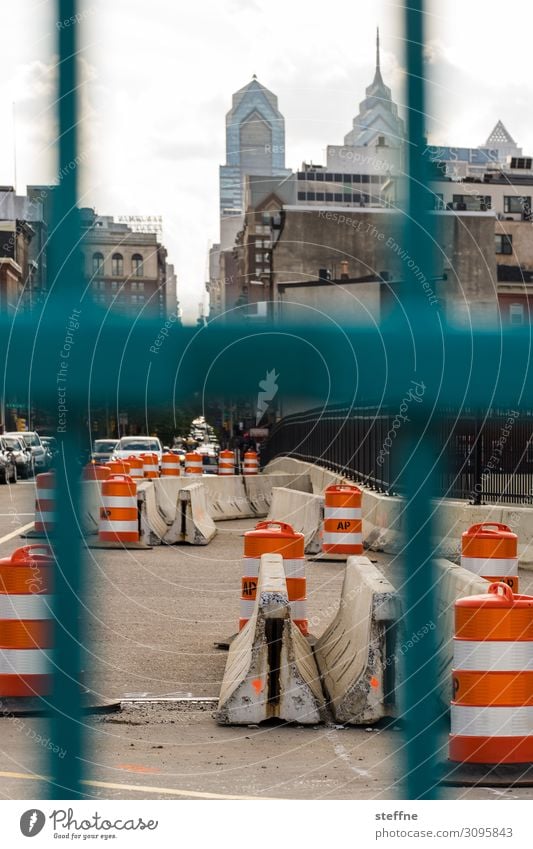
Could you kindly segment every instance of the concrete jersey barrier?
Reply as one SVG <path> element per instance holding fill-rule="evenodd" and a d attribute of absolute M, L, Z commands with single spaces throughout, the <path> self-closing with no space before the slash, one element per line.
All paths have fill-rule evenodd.
<path fill-rule="evenodd" d="M 315 654 L 332 713 L 337 722 L 356 725 L 372 723 L 395 713 L 394 693 L 395 659 L 395 624 L 399 617 L 400 604 L 394 588 L 365 556 L 350 556 L 347 561 L 340 603 L 336 617 L 316 643 Z"/>
<path fill-rule="evenodd" d="M 325 718 L 323 698 L 318 671 L 310 646 L 290 619 L 290 609 L 282 557 L 278 554 L 268 554 L 261 557 L 255 607 L 250 619 L 231 644 L 222 684 L 216 719 L 221 724 L 254 724 L 273 718 L 304 724 L 315 724 Z"/>
<path fill-rule="evenodd" d="M 272 492 L 272 499 L 268 519 L 274 521 L 283 521 L 289 523 L 295 531 L 303 534 L 305 539 L 305 553 L 314 554 L 321 550 L 321 530 L 324 511 L 324 500 L 322 496 L 281 487 L 273 487 Z"/>
<path fill-rule="evenodd" d="M 440 684 L 439 691 L 439 699 L 447 711 L 451 699 L 453 655 L 453 640 L 455 625 L 455 619 L 454 606 L 457 599 L 486 593 L 489 585 L 488 581 L 463 568 L 445 559 L 437 559 L 434 564 L 437 572 L 436 581 L 436 615 L 438 626 L 436 630 L 437 644 L 438 672 Z"/>

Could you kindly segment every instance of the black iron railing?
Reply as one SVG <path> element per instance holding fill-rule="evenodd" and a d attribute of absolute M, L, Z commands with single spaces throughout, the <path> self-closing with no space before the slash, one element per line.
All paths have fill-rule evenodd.
<path fill-rule="evenodd" d="M 510 410 L 491 410 L 483 416 L 469 410 L 454 415 L 451 410 L 440 410 L 428 417 L 427 430 L 433 433 L 440 448 L 436 478 L 439 496 L 469 500 L 473 503 L 510 503 L 521 505 L 533 504 L 533 412 Z M 285 417 L 275 425 L 262 453 L 263 465 L 274 458 L 285 455 L 319 464 L 343 473 L 346 477 L 384 494 L 401 494 L 399 484 L 402 468 L 410 459 L 405 455 L 403 438 L 409 426 L 409 411 L 386 408 L 337 406 L 329 408 L 319 408 Z"/>

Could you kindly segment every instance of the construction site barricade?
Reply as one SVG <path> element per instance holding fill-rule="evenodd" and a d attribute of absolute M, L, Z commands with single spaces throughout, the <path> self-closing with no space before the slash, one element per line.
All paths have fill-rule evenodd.
<path fill-rule="evenodd" d="M 99 539 L 103 542 L 139 542 L 139 535 L 137 497 L 136 491 L 137 487 L 136 482 L 130 477 L 126 475 L 115 475 L 101 483 L 101 500 L 99 528 Z"/>
<path fill-rule="evenodd" d="M 510 586 L 514 593 L 518 593 L 519 589 L 518 568 L 518 538 L 505 523 L 494 522 L 487 522 L 472 525 L 467 532 L 462 534 L 462 546 L 461 565 L 468 570 L 492 582 L 504 582 Z"/>
<path fill-rule="evenodd" d="M 35 479 L 36 486 L 35 509 L 35 531 L 41 533 L 47 534 L 53 531 L 55 527 L 56 495 L 56 487 L 55 474 L 52 472 L 46 472 L 37 475 Z"/>
<path fill-rule="evenodd" d="M 243 628 L 253 613 L 256 596 L 259 566 L 263 554 L 278 554 L 282 555 L 292 620 L 304 636 L 308 636 L 307 602 L 305 568 L 304 534 L 296 533 L 289 524 L 275 521 L 258 522 L 255 529 L 244 534 L 243 576 L 241 582 L 241 592 L 239 630 Z"/>
<path fill-rule="evenodd" d="M 11 555 L 0 560 L 0 701 L 6 698 L 46 696 L 51 690 L 50 660 L 49 655 L 52 645 L 52 587 L 54 557 L 48 545 L 27 545 L 14 551 Z"/>
<path fill-rule="evenodd" d="M 451 704 L 451 732 L 449 740 L 449 761 L 470 764 L 533 764 L 533 597 L 514 594 L 508 585 L 500 582 L 489 585 L 487 594 L 459 599 L 455 605 L 455 622 L 453 684 L 453 696 Z"/>
<path fill-rule="evenodd" d="M 363 553 L 362 534 L 362 513 L 361 509 L 362 493 L 358 487 L 346 484 L 335 484 L 325 488 L 324 499 L 324 525 L 322 547 L 324 552 L 330 554 L 359 555 Z"/>
<path fill-rule="evenodd" d="M 195 452 L 190 452 L 185 454 L 185 475 L 203 475 L 203 468 L 202 457 L 199 453 Z"/>

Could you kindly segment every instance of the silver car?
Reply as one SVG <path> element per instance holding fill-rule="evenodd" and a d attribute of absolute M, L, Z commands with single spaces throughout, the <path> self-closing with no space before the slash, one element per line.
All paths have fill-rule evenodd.
<path fill-rule="evenodd" d="M 34 473 L 46 471 L 50 465 L 51 457 L 48 451 L 43 445 L 37 432 L 29 432 L 24 431 L 11 433 L 6 435 L 22 438 L 25 444 L 31 452 L 32 458 L 32 464 Z"/>

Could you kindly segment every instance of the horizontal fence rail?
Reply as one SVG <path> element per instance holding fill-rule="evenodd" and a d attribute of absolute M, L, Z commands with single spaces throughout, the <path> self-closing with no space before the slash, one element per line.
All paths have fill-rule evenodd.
<path fill-rule="evenodd" d="M 459 414 L 441 408 L 428 420 L 427 429 L 433 433 L 442 452 L 435 477 L 440 497 L 466 499 L 475 504 L 492 503 L 533 504 L 533 412 L 493 409 L 481 417 L 471 410 L 464 410 Z M 262 453 L 262 465 L 282 455 L 319 464 L 336 471 L 378 492 L 390 495 L 402 494 L 399 479 L 401 464 L 405 462 L 401 447 L 402 428 L 409 428 L 409 415 L 384 407 L 350 407 L 346 406 L 319 408 L 285 417 L 274 426 Z"/>

